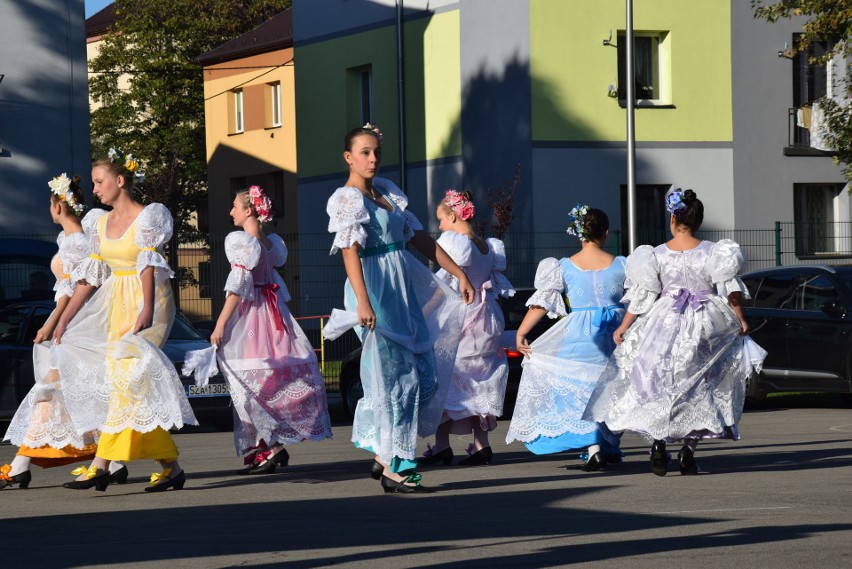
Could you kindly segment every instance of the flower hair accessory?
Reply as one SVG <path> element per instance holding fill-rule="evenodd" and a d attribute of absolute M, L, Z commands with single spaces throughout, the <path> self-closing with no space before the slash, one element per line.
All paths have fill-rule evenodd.
<path fill-rule="evenodd" d="M 77 202 L 71 189 L 71 180 L 67 177 L 66 172 L 53 178 L 48 184 L 51 189 L 53 194 L 57 196 L 59 200 L 66 202 L 76 216 L 80 216 L 84 209 L 84 205 Z"/>
<path fill-rule="evenodd" d="M 262 223 L 264 223 L 272 220 L 272 202 L 261 187 L 254 185 L 249 188 L 249 196 L 252 204 L 257 213 L 258 220 Z"/>
<path fill-rule="evenodd" d="M 585 228 L 584 226 L 585 216 L 588 212 L 590 206 L 578 204 L 568 213 L 570 224 L 566 231 L 570 235 L 576 236 L 582 241 L 586 241 L 588 240 L 585 234 Z"/>
<path fill-rule="evenodd" d="M 471 201 L 463 194 L 452 189 L 448 189 L 445 193 L 445 197 L 443 203 L 453 211 L 456 216 L 465 221 L 471 219 L 475 213 L 475 208 Z"/>
<path fill-rule="evenodd" d="M 378 126 L 368 122 L 363 125 L 362 128 L 374 132 L 378 138 L 381 143 L 383 136 Z"/>
<path fill-rule="evenodd" d="M 665 204 L 666 210 L 676 218 L 679 218 L 687 211 L 688 207 L 683 201 L 684 191 L 680 188 L 675 188 L 666 195 L 665 200 Z"/>
<path fill-rule="evenodd" d="M 144 182 L 145 178 L 145 173 L 139 170 L 140 166 L 140 162 L 130 154 L 125 155 L 121 152 L 113 147 L 111 147 L 107 154 L 108 158 L 113 162 L 120 162 L 129 171 L 135 175 L 136 183 L 140 184 Z"/>

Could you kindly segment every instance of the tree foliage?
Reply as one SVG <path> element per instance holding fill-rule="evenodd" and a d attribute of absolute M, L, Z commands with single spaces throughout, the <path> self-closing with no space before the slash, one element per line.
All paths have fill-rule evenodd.
<path fill-rule="evenodd" d="M 791 49 L 790 55 L 797 53 L 807 53 L 812 42 L 826 40 L 829 48 L 826 54 L 810 62 L 818 64 L 831 64 L 832 59 L 838 56 L 846 58 L 852 58 L 852 0 L 782 0 L 778 1 L 752 0 L 755 17 L 771 22 L 798 17 L 805 17 L 802 33 Z M 841 90 L 846 92 L 845 100 L 826 98 L 819 101 L 826 115 L 827 132 L 825 138 L 827 143 L 833 150 L 836 162 L 843 164 L 843 175 L 852 183 L 852 101 L 849 96 L 852 85 L 852 69 L 847 75 Z"/>
<path fill-rule="evenodd" d="M 174 216 L 177 236 L 183 242 L 198 241 L 201 237 L 191 222 L 192 216 L 206 204 L 206 169 L 204 100 L 202 70 L 193 60 L 198 56 L 254 28 L 290 6 L 289 0 L 115 0 L 118 21 L 107 33 L 97 56 L 90 63 L 89 89 L 91 97 L 102 104 L 91 116 L 92 147 L 94 158 L 104 157 L 111 146 L 140 159 L 146 178 L 137 195 L 144 204 L 156 201 L 165 204 Z M 121 89 L 125 78 L 130 84 Z"/>

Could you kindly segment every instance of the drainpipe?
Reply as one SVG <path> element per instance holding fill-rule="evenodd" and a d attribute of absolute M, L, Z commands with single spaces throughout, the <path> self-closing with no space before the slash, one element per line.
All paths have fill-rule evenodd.
<path fill-rule="evenodd" d="M 635 122 L 634 117 L 635 95 L 634 37 L 633 22 L 633 0 L 626 0 L 626 68 L 625 77 L 626 83 L 627 113 L 627 178 L 628 249 L 631 254 L 637 245 L 636 210 L 635 150 Z"/>
<path fill-rule="evenodd" d="M 398 88 L 398 122 L 399 126 L 398 133 L 400 176 L 400 187 L 405 194 L 406 192 L 406 146 L 404 90 L 404 60 L 403 37 L 403 4 L 404 0 L 396 0 L 396 9 L 397 13 L 396 24 L 397 58 Z"/>

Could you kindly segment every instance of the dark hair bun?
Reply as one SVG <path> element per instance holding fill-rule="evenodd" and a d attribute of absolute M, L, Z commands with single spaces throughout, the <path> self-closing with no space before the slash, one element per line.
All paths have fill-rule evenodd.
<path fill-rule="evenodd" d="M 689 205 L 693 203 L 698 199 L 696 193 L 690 189 L 686 189 L 683 194 L 683 203 Z"/>

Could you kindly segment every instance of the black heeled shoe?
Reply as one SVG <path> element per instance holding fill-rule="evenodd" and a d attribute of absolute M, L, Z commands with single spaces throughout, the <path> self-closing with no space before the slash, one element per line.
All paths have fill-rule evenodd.
<path fill-rule="evenodd" d="M 666 451 L 666 443 L 662 440 L 655 440 L 651 448 L 650 455 L 651 469 L 654 474 L 658 476 L 666 476 L 668 465 L 668 457 Z"/>
<path fill-rule="evenodd" d="M 375 480 L 381 480 L 384 470 L 384 466 L 376 460 L 373 460 L 370 471 L 370 476 Z"/>
<path fill-rule="evenodd" d="M 0 489 L 13 486 L 16 484 L 22 489 L 28 488 L 32 478 L 31 472 L 28 470 L 12 476 L 7 475 L 9 470 L 0 471 Z"/>
<path fill-rule="evenodd" d="M 110 473 L 109 480 L 110 478 L 110 484 L 126 484 L 129 476 L 129 472 L 125 464 L 120 469 L 114 472 Z"/>
<path fill-rule="evenodd" d="M 607 463 L 607 461 L 604 457 L 601 452 L 597 452 L 589 458 L 582 466 L 581 469 L 585 472 L 603 471 Z"/>
<path fill-rule="evenodd" d="M 697 475 L 699 471 L 698 466 L 694 459 L 694 451 L 689 446 L 684 445 L 678 454 L 678 459 L 681 475 Z"/>
<path fill-rule="evenodd" d="M 439 452 L 430 454 L 429 456 L 423 456 L 418 458 L 417 461 L 418 465 L 432 465 L 441 462 L 445 465 L 451 464 L 454 456 L 451 448 L 448 447 Z"/>
<path fill-rule="evenodd" d="M 490 464 L 493 457 L 491 446 L 483 448 L 464 459 L 458 462 L 458 465 L 463 466 L 473 466 L 486 465 Z"/>
<path fill-rule="evenodd" d="M 289 454 L 285 448 L 283 448 L 278 452 L 266 459 L 273 462 L 278 466 L 282 467 L 287 467 L 290 459 Z"/>
<path fill-rule="evenodd" d="M 407 477 L 402 481 L 399 482 L 387 477 L 383 475 L 381 477 L 381 485 L 385 493 L 398 493 L 402 494 L 415 493 L 430 493 L 433 491 L 419 484 L 420 478 L 420 474 L 415 474 Z M 409 485 L 405 483 L 413 483 L 413 485 Z"/>
<path fill-rule="evenodd" d="M 162 492 L 170 488 L 177 490 L 183 489 L 186 479 L 185 473 L 182 469 L 180 473 L 173 477 L 166 475 L 159 475 L 158 473 L 152 476 L 151 485 L 145 488 L 145 492 L 153 493 L 156 492 Z M 155 476 L 159 476 L 157 480 L 155 480 Z"/>
<path fill-rule="evenodd" d="M 105 492 L 110 483 L 110 475 L 108 471 L 104 471 L 98 474 L 84 480 L 76 480 L 64 483 L 63 487 L 70 489 L 80 490 L 84 490 L 95 487 L 96 491 Z"/>

